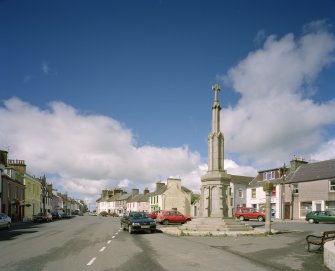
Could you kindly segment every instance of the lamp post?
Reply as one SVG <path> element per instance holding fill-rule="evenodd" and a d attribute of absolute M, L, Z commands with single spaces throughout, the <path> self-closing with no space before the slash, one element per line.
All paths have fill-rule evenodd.
<path fill-rule="evenodd" d="M 265 181 L 263 184 L 263 190 L 265 191 L 266 195 L 266 202 L 265 209 L 266 214 L 265 223 L 265 233 L 270 234 L 271 234 L 271 195 L 273 188 L 273 183 L 269 181 Z"/>

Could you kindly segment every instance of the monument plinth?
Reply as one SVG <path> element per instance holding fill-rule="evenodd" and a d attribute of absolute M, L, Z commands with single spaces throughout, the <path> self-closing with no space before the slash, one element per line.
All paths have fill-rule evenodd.
<path fill-rule="evenodd" d="M 199 217 L 186 224 L 184 228 L 197 231 L 230 231 L 234 230 L 238 231 L 253 230 L 243 223 L 228 216 L 227 189 L 231 181 L 231 177 L 224 169 L 224 135 L 220 130 L 220 113 L 221 107 L 218 100 L 218 94 L 220 90 L 220 85 L 215 85 L 211 88 L 214 92 L 214 101 L 212 107 L 212 129 L 208 136 L 208 170 L 206 174 L 201 177 L 201 188 L 199 212 Z"/>

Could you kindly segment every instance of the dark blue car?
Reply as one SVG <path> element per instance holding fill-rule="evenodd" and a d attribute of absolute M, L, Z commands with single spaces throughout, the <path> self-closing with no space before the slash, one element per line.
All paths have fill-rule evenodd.
<path fill-rule="evenodd" d="M 121 218 L 121 228 L 124 230 L 128 230 L 131 234 L 136 231 L 148 231 L 152 233 L 156 232 L 156 221 L 153 219 L 147 216 L 148 215 L 144 212 L 130 212 L 126 214 Z"/>

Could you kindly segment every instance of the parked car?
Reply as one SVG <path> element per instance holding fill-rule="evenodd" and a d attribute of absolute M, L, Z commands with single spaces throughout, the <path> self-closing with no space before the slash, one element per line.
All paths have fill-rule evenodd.
<path fill-rule="evenodd" d="M 63 216 L 59 213 L 57 212 L 53 212 L 51 213 L 53 220 L 61 219 L 62 217 Z"/>
<path fill-rule="evenodd" d="M 121 228 L 124 230 L 128 230 L 130 234 L 131 234 L 136 231 L 140 231 L 145 230 L 149 231 L 153 234 L 156 230 L 156 221 L 153 219 L 147 216 L 148 215 L 144 212 L 130 212 L 126 214 L 121 218 Z"/>
<path fill-rule="evenodd" d="M 335 223 L 335 214 L 328 211 L 312 211 L 307 214 L 305 220 L 312 224 L 312 223 L 327 222 L 331 222 Z"/>
<path fill-rule="evenodd" d="M 99 213 L 100 216 L 107 217 L 108 216 L 108 212 L 107 211 L 103 211 Z"/>
<path fill-rule="evenodd" d="M 39 213 L 35 215 L 33 215 L 32 220 L 32 222 L 48 222 L 52 221 L 52 215 L 48 212 L 43 212 Z"/>
<path fill-rule="evenodd" d="M 241 220 L 241 221 L 245 220 L 256 219 L 261 222 L 265 221 L 266 214 L 264 212 L 258 211 L 258 210 L 254 208 L 244 207 L 239 207 L 241 208 L 236 208 L 235 215 L 235 217 Z"/>
<path fill-rule="evenodd" d="M 79 215 L 80 211 L 81 210 L 77 209 L 72 211 L 72 215 Z"/>
<path fill-rule="evenodd" d="M 157 214 L 157 216 L 156 221 L 162 224 L 166 225 L 170 223 L 180 223 L 182 224 L 192 220 L 192 217 L 190 216 L 186 216 L 179 212 L 180 211 L 170 210 L 164 210 Z"/>
<path fill-rule="evenodd" d="M 156 219 L 157 218 L 157 214 L 160 213 L 160 210 L 156 210 L 154 211 L 153 211 L 147 214 L 147 216 L 152 217 L 150 218 Z"/>
<path fill-rule="evenodd" d="M 0 227 L 9 229 L 11 226 L 11 218 L 4 213 L 0 213 Z"/>

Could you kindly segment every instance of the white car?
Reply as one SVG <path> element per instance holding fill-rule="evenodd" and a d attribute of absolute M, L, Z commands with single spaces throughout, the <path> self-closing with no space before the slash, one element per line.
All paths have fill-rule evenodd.
<path fill-rule="evenodd" d="M 9 229 L 11 226 L 11 218 L 5 214 L 4 213 L 0 213 L 0 227 L 3 227 Z"/>

